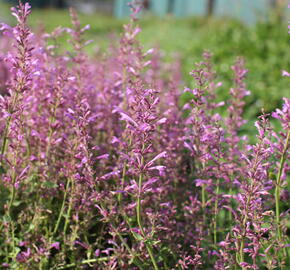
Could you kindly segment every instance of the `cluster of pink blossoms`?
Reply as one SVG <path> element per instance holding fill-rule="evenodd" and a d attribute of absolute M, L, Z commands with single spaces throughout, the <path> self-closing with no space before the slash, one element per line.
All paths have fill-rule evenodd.
<path fill-rule="evenodd" d="M 271 114 L 263 112 L 256 123 L 257 135 L 256 144 L 251 144 L 241 130 L 246 122 L 243 116 L 246 96 L 250 94 L 245 83 L 247 72 L 243 59 L 239 57 L 233 66 L 233 84 L 229 92 L 229 99 L 223 102 L 217 101 L 216 89 L 224 86 L 218 81 L 210 52 L 203 53 L 203 59 L 191 72 L 193 86 L 182 91 L 181 68 L 178 59 L 170 65 L 164 63 L 160 51 L 154 50 L 144 51 L 137 38 L 139 31 L 136 20 L 140 7 L 132 5 L 133 13 L 130 23 L 125 26 L 119 43 L 111 45 L 105 53 L 86 54 L 84 34 L 89 27 L 82 27 L 75 12 L 71 10 L 72 28 L 57 28 L 52 33 L 32 32 L 27 23 L 31 6 L 21 3 L 11 11 L 17 22 L 16 27 L 1 24 L 0 52 L 0 186 L 0 269 L 155 269 L 218 269 L 286 269 L 290 259 L 288 253 L 289 228 L 287 221 L 289 194 L 286 187 L 289 176 L 290 99 L 284 98 L 284 106 Z M 65 50 L 58 40 L 64 35 L 69 35 L 70 51 Z M 270 123 L 272 119 L 281 124 L 279 131 L 275 131 Z M 181 104 L 181 95 L 187 95 L 186 104 Z M 289 72 L 283 71 L 283 76 L 289 76 Z"/>

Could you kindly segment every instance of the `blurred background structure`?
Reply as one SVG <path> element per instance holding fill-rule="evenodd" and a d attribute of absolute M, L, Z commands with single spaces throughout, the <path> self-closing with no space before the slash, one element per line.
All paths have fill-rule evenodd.
<path fill-rule="evenodd" d="M 168 14 L 172 14 L 179 17 L 188 16 L 201 15 L 212 16 L 210 15 L 227 16 L 231 16 L 242 20 L 247 23 L 254 23 L 259 18 L 265 18 L 271 8 L 281 9 L 285 6 L 286 0 L 144 0 L 145 6 L 149 11 L 156 15 L 161 16 Z M 130 10 L 127 4 L 132 0 L 114 0 L 114 15 L 118 17 L 128 16 L 130 14 Z"/>
<path fill-rule="evenodd" d="M 42 8 L 49 7 L 56 7 L 61 8 L 65 7 L 66 3 L 66 1 L 64 0 L 29 0 L 31 1 L 27 1 L 34 7 Z M 7 3 L 15 5 L 19 1 L 15 0 L 5 0 Z"/>
<path fill-rule="evenodd" d="M 247 22 L 251 21 L 252 23 L 254 20 L 256 15 L 263 16 L 265 15 L 267 9 L 272 5 L 278 3 L 278 1 L 268 0 L 148 0 L 146 1 L 148 10 L 149 10 L 156 15 L 163 16 L 169 13 L 179 17 L 182 16 L 207 15 L 207 16 L 214 15 L 229 15 L 240 18 Z M 127 16 L 130 11 L 127 6 L 130 0 L 115 0 L 115 8 L 114 10 L 117 17 Z"/>
<path fill-rule="evenodd" d="M 155 15 L 162 16 L 168 14 L 172 14 L 179 17 L 199 15 L 204 15 L 211 16 L 209 15 L 231 16 L 238 18 L 248 23 L 252 23 L 256 21 L 257 17 L 266 17 L 268 9 L 270 8 L 282 6 L 287 0 L 140 0 L 144 2 L 145 11 L 150 12 Z M 85 13 L 104 12 L 109 14 L 112 13 L 117 17 L 124 17 L 129 16 L 130 10 L 128 3 L 132 0 L 30 0 L 29 2 L 35 7 L 41 8 L 50 7 L 62 8 L 68 6 L 73 6 Z M 6 2 L 15 4 L 18 0 L 5 0 Z"/>

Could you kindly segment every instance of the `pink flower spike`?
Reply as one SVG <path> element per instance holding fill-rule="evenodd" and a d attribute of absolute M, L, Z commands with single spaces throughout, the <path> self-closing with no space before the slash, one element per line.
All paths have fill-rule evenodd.
<path fill-rule="evenodd" d="M 164 158 L 166 155 L 167 154 L 166 151 L 164 151 L 162 152 L 156 156 L 144 166 L 147 167 L 147 168 L 152 166 L 155 161 L 161 158 Z"/>
<path fill-rule="evenodd" d="M 284 70 L 282 72 L 282 76 L 285 76 L 290 77 L 290 73 Z"/>
<path fill-rule="evenodd" d="M 58 250 L 60 249 L 60 243 L 59 242 L 55 242 L 51 244 L 51 248 L 54 248 Z"/>
<path fill-rule="evenodd" d="M 165 172 L 166 166 L 164 166 L 158 165 L 160 166 L 156 166 L 148 168 L 148 170 L 158 170 L 160 176 L 165 176 Z"/>

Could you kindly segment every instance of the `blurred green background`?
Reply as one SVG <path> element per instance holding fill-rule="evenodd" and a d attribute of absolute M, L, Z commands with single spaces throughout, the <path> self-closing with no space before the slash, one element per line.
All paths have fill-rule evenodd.
<path fill-rule="evenodd" d="M 290 80 L 286 77 L 281 76 L 282 69 L 290 71 L 290 61 L 289 46 L 290 36 L 288 32 L 287 20 L 272 10 L 267 14 L 267 20 L 259 21 L 253 25 L 248 25 L 234 18 L 220 17 L 191 17 L 177 18 L 171 15 L 167 15 L 161 18 L 144 13 L 139 22 L 142 29 L 139 39 L 146 49 L 153 46 L 158 46 L 165 56 L 165 61 L 170 61 L 176 53 L 182 61 L 183 77 L 186 85 L 191 87 L 192 79 L 188 74 L 194 67 L 194 63 L 200 60 L 203 51 L 208 50 L 213 53 L 219 80 L 223 81 L 224 85 L 219 89 L 219 99 L 225 99 L 232 84 L 231 80 L 232 76 L 231 66 L 237 56 L 243 56 L 246 61 L 246 66 L 249 70 L 247 81 L 248 89 L 253 93 L 247 99 L 246 117 L 253 119 L 260 113 L 262 106 L 267 111 L 271 111 L 282 104 L 282 96 L 290 98 L 290 92 L 289 88 Z M 87 34 L 87 38 L 95 41 L 87 49 L 91 51 L 97 46 L 101 50 L 105 50 L 108 44 L 118 38 L 124 23 L 128 22 L 128 18 L 118 19 L 107 14 L 93 13 L 91 14 L 80 14 L 81 22 L 85 25 L 89 23 L 91 27 Z M 69 14 L 67 9 L 55 9 L 51 8 L 41 9 L 34 8 L 29 22 L 34 29 L 42 25 L 48 33 L 58 26 L 70 26 Z M 14 21 L 9 14 L 9 4 L 0 1 L 0 18 L 13 25 Z M 287 11 L 287 2 L 284 7 Z"/>

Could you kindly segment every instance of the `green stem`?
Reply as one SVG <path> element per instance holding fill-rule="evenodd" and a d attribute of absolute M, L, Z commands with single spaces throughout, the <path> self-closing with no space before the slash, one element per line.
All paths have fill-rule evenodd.
<path fill-rule="evenodd" d="M 159 269 L 154 257 L 153 252 L 151 245 L 150 246 L 147 242 L 146 244 L 146 247 L 148 252 L 153 265 L 155 270 L 158 270 Z"/>
<path fill-rule="evenodd" d="M 125 162 L 122 173 L 121 186 L 121 190 L 125 189 L 124 188 L 126 173 L 127 167 L 127 163 Z M 122 193 L 119 193 L 118 196 L 118 201 L 120 205 L 122 198 Z M 130 147 L 132 143 L 132 135 L 129 140 L 129 144 L 128 146 Z"/>
<path fill-rule="evenodd" d="M 6 123 L 3 136 L 3 141 L 1 149 L 1 151 L 0 166 L 3 167 L 3 157 L 6 151 L 8 140 L 8 136 L 12 119 L 12 114 L 14 111 L 18 100 L 19 94 L 18 88 L 17 90 L 16 88 L 15 94 L 12 101 L 11 106 L 8 110 L 9 114 L 9 116 L 6 122 Z M 11 232 L 12 244 L 13 254 L 15 250 L 15 241 L 14 228 L 14 224 L 11 215 L 11 209 L 15 199 L 16 190 L 15 187 L 16 176 L 15 167 L 14 169 L 12 179 L 11 196 L 8 205 L 7 210 L 7 214 L 10 219 L 11 225 Z M 19 85 L 19 89 L 21 89 L 21 85 Z M 17 150 L 17 155 L 15 156 L 18 156 L 18 152 Z M 14 163 L 16 164 L 16 160 Z"/>
<path fill-rule="evenodd" d="M 15 235 L 14 233 L 15 229 L 13 220 L 11 220 L 11 229 L 12 243 L 12 248 L 14 256 L 16 257 L 17 254 L 15 252 Z"/>
<path fill-rule="evenodd" d="M 65 220 L 64 229 L 63 228 L 64 238 L 66 235 L 66 233 L 69 222 L 70 214 L 71 216 L 72 206 L 72 197 L 74 196 L 71 196 L 69 203 L 69 205 L 67 213 Z M 74 193 L 74 182 L 72 182 L 72 193 Z"/>
<path fill-rule="evenodd" d="M 206 188 L 205 184 L 202 184 L 201 188 L 203 189 L 201 191 L 202 195 L 201 193 L 202 199 L 202 208 L 203 224 L 205 224 L 206 216 L 205 209 L 206 211 L 205 207 L 206 209 Z M 203 172 L 205 168 L 205 166 L 204 162 L 201 163 L 202 169 Z"/>
<path fill-rule="evenodd" d="M 127 164 L 125 162 L 122 173 L 121 186 L 121 190 L 125 189 L 124 188 L 125 179 L 126 171 Z M 118 202 L 121 203 L 122 199 L 122 195 L 120 192 L 118 195 Z"/>
<path fill-rule="evenodd" d="M 1 162 L 3 157 L 3 156 L 6 150 L 7 143 L 8 141 L 8 136 L 7 138 L 9 131 L 12 118 L 12 114 L 14 109 L 15 104 L 16 104 L 18 99 L 19 93 L 17 90 L 13 98 L 10 110 L 9 111 L 10 114 L 8 118 L 5 126 L 4 135 L 1 151 Z M 3 163 L 2 161 L 1 163 Z"/>
<path fill-rule="evenodd" d="M 52 138 L 53 132 L 52 124 L 54 124 L 56 119 L 56 113 L 58 105 L 58 100 L 55 105 L 54 103 L 52 115 L 49 120 L 49 128 L 48 141 L 46 149 L 46 154 L 45 156 L 47 160 L 48 158 L 48 154 L 50 150 Z"/>
<path fill-rule="evenodd" d="M 132 251 L 122 236 L 113 225 L 111 225 L 115 232 L 117 236 L 118 236 L 122 243 L 125 247 L 129 253 L 132 257 L 134 260 L 137 256 L 132 252 Z M 139 263 L 138 257 L 137 259 L 138 261 L 133 262 L 142 270 L 143 269 L 144 269 L 140 261 Z"/>
<path fill-rule="evenodd" d="M 58 218 L 55 226 L 53 231 L 53 235 L 55 235 L 59 227 L 61 219 L 63 216 L 63 214 L 64 210 L 67 197 L 69 187 L 70 183 L 70 178 L 69 178 L 66 184 L 66 187 L 62 203 Z"/>
<path fill-rule="evenodd" d="M 229 211 L 229 226 L 231 226 L 232 222 L 232 211 Z M 231 186 L 229 190 L 229 194 L 232 195 L 233 194 L 232 187 L 232 183 L 230 183 Z M 232 197 L 230 200 L 230 206 L 232 209 Z"/>
<path fill-rule="evenodd" d="M 13 177 L 12 185 L 11 194 L 11 198 L 10 198 L 7 211 L 8 211 L 8 214 L 11 218 L 11 209 L 15 199 L 15 195 L 16 191 L 15 186 L 15 177 Z"/>
<path fill-rule="evenodd" d="M 69 219 L 71 214 L 72 208 L 72 197 L 69 202 L 69 205 L 66 217 L 65 218 L 65 222 L 63 232 L 65 237 L 67 229 L 69 223 Z"/>
<path fill-rule="evenodd" d="M 139 184 L 138 182 L 139 189 L 139 193 L 137 199 L 136 213 L 137 215 L 137 222 L 142 235 L 144 236 L 145 234 L 142 223 L 141 216 L 141 195 L 140 193 L 142 186 L 143 177 L 142 172 L 139 177 Z"/>
<path fill-rule="evenodd" d="M 86 264 L 98 262 L 103 262 L 108 261 L 112 258 L 108 257 L 103 257 L 101 258 L 93 259 L 89 259 L 81 261 L 80 264 Z M 73 263 L 63 266 L 58 267 L 55 269 L 60 270 L 72 268 L 76 266 L 76 263 Z"/>
<path fill-rule="evenodd" d="M 205 186 L 206 185 L 202 184 L 202 207 L 203 211 L 205 207 Z"/>
<path fill-rule="evenodd" d="M 290 132 L 288 132 L 287 135 L 284 147 L 280 161 L 278 175 L 277 175 L 275 192 L 275 196 L 276 212 L 276 220 L 277 226 L 278 240 L 281 241 L 282 239 L 282 234 L 280 226 L 280 207 L 279 203 L 280 199 L 281 183 L 281 178 L 284 166 L 286 159 L 286 154 L 288 147 L 289 142 Z"/>
<path fill-rule="evenodd" d="M 3 156 L 4 152 L 5 154 L 7 142 L 8 138 L 7 137 L 9 130 L 12 117 L 11 114 L 8 118 L 5 128 L 4 133 L 3 137 L 4 135 L 1 151 L 1 156 Z M 1 158 L 2 160 L 2 157 Z"/>
<path fill-rule="evenodd" d="M 141 216 L 141 193 L 143 178 L 143 174 L 141 173 L 140 172 L 138 184 L 139 189 L 137 198 L 136 209 L 137 222 L 141 233 L 143 237 L 144 239 L 145 237 L 145 230 L 144 232 Z M 158 266 L 156 262 L 153 254 L 153 250 L 151 244 L 147 242 L 145 242 L 146 247 L 152 263 L 155 270 L 159 270 Z M 144 162 L 144 158 L 142 155 L 141 162 L 141 166 L 143 166 Z"/>
<path fill-rule="evenodd" d="M 244 236 L 241 241 L 240 252 L 239 257 L 240 261 L 241 262 L 239 263 L 244 262 Z M 242 267 L 242 270 L 244 270 L 247 268 Z"/>
<path fill-rule="evenodd" d="M 202 189 L 201 191 L 202 195 L 201 193 L 202 199 L 202 211 L 203 223 L 205 224 L 206 215 L 205 214 L 206 199 L 205 190 L 205 186 L 206 185 L 202 184 Z"/>
<path fill-rule="evenodd" d="M 281 179 L 285 162 L 286 160 L 286 155 L 288 148 L 289 144 L 290 132 L 288 131 L 282 154 L 279 165 L 278 175 L 277 175 L 275 192 L 275 196 L 276 216 L 276 221 L 277 227 L 278 241 L 281 242 L 282 242 L 282 234 L 280 220 L 280 201 L 281 183 Z M 287 253 L 285 248 L 283 248 L 284 256 L 287 256 Z M 283 266 L 280 267 L 283 269 Z"/>
<path fill-rule="evenodd" d="M 218 208 L 218 197 L 216 199 L 215 201 L 214 210 L 214 245 L 218 244 L 217 243 L 217 222 L 218 214 L 217 216 Z M 219 193 L 219 188 L 220 180 L 218 180 L 217 185 L 216 192 L 216 196 L 218 196 L 218 195 Z"/>
<path fill-rule="evenodd" d="M 16 173 L 14 168 L 12 179 L 12 183 L 11 196 L 8 205 L 7 210 L 7 214 L 10 220 L 10 222 L 11 228 L 9 227 L 8 231 L 9 230 L 11 229 L 12 249 L 14 255 L 15 251 L 15 244 L 14 223 L 11 214 L 11 209 L 13 205 L 15 199 L 16 193 L 15 185 L 16 179 Z M 15 168 L 16 161 L 14 162 L 14 166 Z M 9 234 L 8 237 L 10 236 L 10 232 Z M 15 255 L 16 257 L 16 254 Z"/>
<path fill-rule="evenodd" d="M 133 258 L 136 258 L 137 256 L 133 254 L 132 250 L 130 248 L 122 236 L 117 230 L 113 224 L 111 224 L 111 226 L 116 234 L 120 239 L 121 241 L 124 245 L 127 250 Z M 127 217 L 126 213 L 123 213 L 123 218 L 124 216 L 125 221 L 128 225 L 131 231 L 132 231 L 133 228 L 132 227 L 129 220 L 128 215 Z M 143 268 L 141 264 L 142 263 L 138 261 L 136 262 L 135 262 L 138 267 L 142 270 Z M 104 207 L 101 202 L 101 207 L 104 208 Z"/>
<path fill-rule="evenodd" d="M 248 211 L 249 204 L 251 200 L 251 194 L 250 194 L 247 199 L 245 210 L 245 214 L 246 213 L 242 223 L 243 227 L 243 234 L 241 239 L 241 243 L 239 253 L 239 263 L 244 262 L 244 250 L 245 242 L 245 238 L 244 236 L 246 232 L 246 227 L 245 229 L 248 219 L 247 215 Z M 247 268 L 243 267 L 242 266 L 242 270 L 244 270 Z M 251 191 L 252 189 L 252 185 L 250 189 Z"/>

